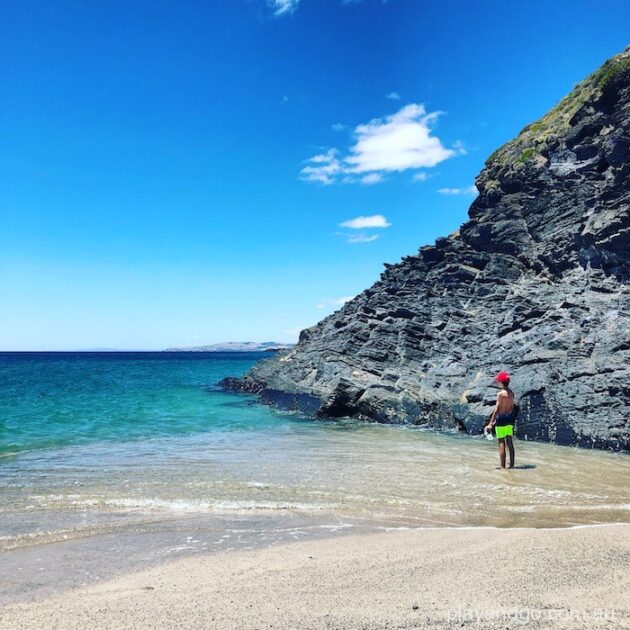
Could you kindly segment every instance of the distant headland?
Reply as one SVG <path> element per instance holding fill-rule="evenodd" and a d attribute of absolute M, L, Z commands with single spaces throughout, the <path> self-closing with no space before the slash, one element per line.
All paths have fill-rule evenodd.
<path fill-rule="evenodd" d="M 225 342 L 208 345 L 189 347 L 173 347 L 163 350 L 166 352 L 176 352 L 180 351 L 185 352 L 274 352 L 291 348 L 295 344 L 290 344 L 275 342 Z"/>

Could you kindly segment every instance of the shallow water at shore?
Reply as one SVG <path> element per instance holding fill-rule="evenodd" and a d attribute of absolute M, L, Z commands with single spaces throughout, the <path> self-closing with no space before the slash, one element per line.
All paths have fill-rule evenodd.
<path fill-rule="evenodd" d="M 554 527 L 630 520 L 629 459 L 621 455 L 518 441 L 516 470 L 497 470 L 496 443 L 479 438 L 347 421 L 315 422 L 263 410 L 278 417 L 272 426 L 225 433 L 211 433 L 119 443 L 99 443 L 25 453 L 2 462 L 3 502 L 0 512 L 0 549 L 95 532 L 106 531 L 134 524 L 198 515 L 222 516 L 273 516 L 280 524 L 285 513 L 347 519 L 404 526 L 512 526 Z M 253 410 L 250 401 L 238 398 L 234 403 Z"/>
<path fill-rule="evenodd" d="M 17 380 L 27 373 L 23 364 L 8 381 L 17 407 L 4 412 L 5 455 L 0 458 L 0 546 L 6 562 L 32 576 L 39 571 L 38 558 L 48 567 L 46 584 L 61 580 L 69 571 L 50 572 L 71 549 L 77 562 L 72 585 L 86 572 L 107 577 L 115 567 L 143 565 L 173 556 L 273 544 L 295 539 L 393 527 L 453 526 L 554 527 L 630 521 L 630 458 L 624 455 L 516 441 L 517 468 L 513 470 L 499 470 L 496 443 L 455 433 L 436 433 L 416 428 L 367 424 L 349 420 L 317 421 L 260 406 L 250 397 L 227 394 L 212 387 L 224 374 L 242 372 L 259 357 L 179 357 L 172 359 L 120 358 L 116 360 L 64 359 L 68 365 L 36 365 L 31 373 L 53 371 L 57 380 L 65 373 L 89 375 L 43 397 L 31 391 L 44 386 Z M 43 404 L 52 415 L 53 444 L 46 442 L 46 425 L 39 416 L 11 435 L 12 421 L 28 422 L 33 409 L 18 397 L 20 388 L 41 413 Z"/>

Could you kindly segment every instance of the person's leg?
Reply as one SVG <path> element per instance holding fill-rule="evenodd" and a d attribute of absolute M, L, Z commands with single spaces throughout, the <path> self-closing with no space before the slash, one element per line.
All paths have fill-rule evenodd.
<path fill-rule="evenodd" d="M 500 464 L 502 468 L 506 468 L 506 459 L 505 442 L 505 438 L 499 438 L 498 443 L 499 441 L 499 448 Z"/>
<path fill-rule="evenodd" d="M 506 437 L 507 446 L 509 451 L 509 468 L 513 468 L 515 464 L 515 454 L 513 442 L 513 439 L 511 435 L 510 435 Z"/>

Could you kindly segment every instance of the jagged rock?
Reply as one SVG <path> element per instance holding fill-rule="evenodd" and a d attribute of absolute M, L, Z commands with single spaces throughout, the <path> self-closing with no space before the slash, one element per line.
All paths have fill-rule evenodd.
<path fill-rule="evenodd" d="M 351 416 L 384 422 L 404 422 L 479 431 L 493 404 L 496 392 L 490 386 L 492 375 L 503 368 L 513 373 L 513 386 L 519 396 L 521 411 L 517 426 L 518 437 L 624 451 L 630 449 L 630 125 L 630 52 L 629 48 L 584 81 L 543 118 L 525 128 L 518 137 L 492 154 L 476 181 L 479 194 L 462 229 L 394 265 L 387 264 L 379 281 L 326 319 L 300 334 L 299 345 L 257 365 L 243 378 L 223 382 L 228 389 L 259 393 L 264 401 L 328 417 Z"/>

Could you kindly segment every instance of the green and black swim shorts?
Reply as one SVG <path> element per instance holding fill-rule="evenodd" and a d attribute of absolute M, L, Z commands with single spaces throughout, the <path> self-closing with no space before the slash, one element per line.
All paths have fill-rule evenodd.
<path fill-rule="evenodd" d="M 513 418 L 512 413 L 506 413 L 497 415 L 495 425 L 496 439 L 503 439 L 509 436 L 513 436 L 514 422 Z"/>

